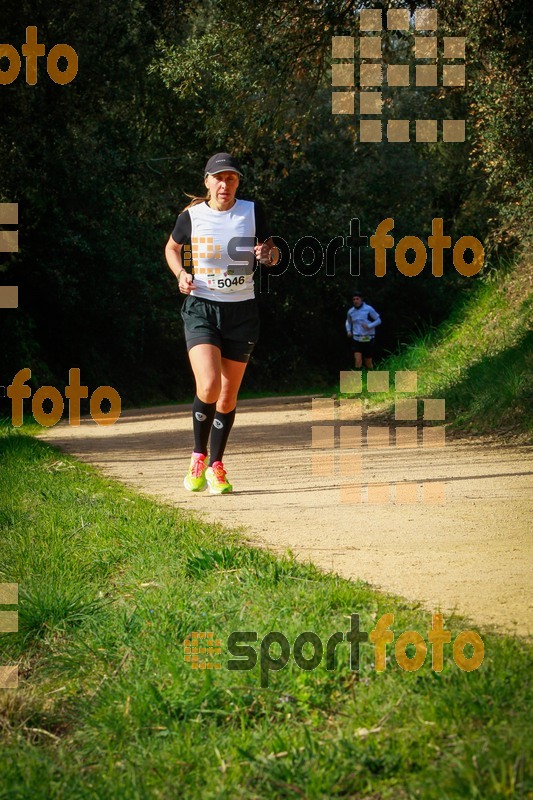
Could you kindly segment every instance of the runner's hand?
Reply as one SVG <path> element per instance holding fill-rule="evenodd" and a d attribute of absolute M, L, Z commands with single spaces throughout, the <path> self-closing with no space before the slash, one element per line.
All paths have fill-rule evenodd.
<path fill-rule="evenodd" d="M 266 243 L 261 243 L 254 246 L 254 250 L 255 256 L 257 260 L 264 264 L 269 264 L 269 257 L 270 249 Z"/>
<path fill-rule="evenodd" d="M 178 281 L 179 285 L 180 292 L 186 295 L 190 294 L 193 289 L 195 288 L 193 280 L 193 276 L 184 269 L 180 274 Z"/>
<path fill-rule="evenodd" d="M 281 254 L 278 247 L 272 243 L 271 238 L 266 242 L 254 246 L 254 252 L 256 259 L 260 261 L 263 264 L 269 266 L 276 266 L 279 262 L 281 258 Z"/>

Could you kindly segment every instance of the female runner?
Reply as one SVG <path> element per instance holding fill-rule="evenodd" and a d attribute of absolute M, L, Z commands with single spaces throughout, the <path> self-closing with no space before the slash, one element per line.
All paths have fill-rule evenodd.
<path fill-rule="evenodd" d="M 228 437 L 234 422 L 238 393 L 249 358 L 259 334 L 259 321 L 253 281 L 255 258 L 265 265 L 278 263 L 280 252 L 273 244 L 264 213 L 258 204 L 235 198 L 242 172 L 237 160 L 229 153 L 217 153 L 207 161 L 204 177 L 207 194 L 204 198 L 194 198 L 179 216 L 165 249 L 167 264 L 178 279 L 180 292 L 186 296 L 182 309 L 188 353 L 196 384 L 196 394 L 192 406 L 194 447 L 189 468 L 184 480 L 185 489 L 197 493 L 208 487 L 211 494 L 225 494 L 233 491 L 223 461 Z"/>

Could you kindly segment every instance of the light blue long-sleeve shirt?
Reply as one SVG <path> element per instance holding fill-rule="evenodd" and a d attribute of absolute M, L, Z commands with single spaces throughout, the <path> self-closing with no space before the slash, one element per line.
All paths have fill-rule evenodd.
<path fill-rule="evenodd" d="M 375 328 L 382 323 L 379 315 L 373 307 L 364 302 L 359 308 L 351 307 L 348 311 L 345 325 L 347 333 L 352 333 L 353 338 L 357 340 L 365 340 L 368 336 L 371 340 L 375 335 Z M 368 329 L 364 328 L 362 323 L 366 323 Z"/>

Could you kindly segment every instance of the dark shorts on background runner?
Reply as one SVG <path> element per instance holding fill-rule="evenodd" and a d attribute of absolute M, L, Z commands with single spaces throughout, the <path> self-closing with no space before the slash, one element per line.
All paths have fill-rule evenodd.
<path fill-rule="evenodd" d="M 222 357 L 239 362 L 247 362 L 259 335 L 259 318 L 256 299 L 233 302 L 221 302 L 203 299 L 188 295 L 182 306 L 181 315 L 184 322 L 186 343 L 188 351 L 197 344 L 210 344 L 220 348 Z"/>
<path fill-rule="evenodd" d="M 374 339 L 370 339 L 370 341 L 363 342 L 352 339 L 351 341 L 352 351 L 353 353 L 358 352 L 362 354 L 363 358 L 371 358 L 373 354 L 374 348 Z"/>

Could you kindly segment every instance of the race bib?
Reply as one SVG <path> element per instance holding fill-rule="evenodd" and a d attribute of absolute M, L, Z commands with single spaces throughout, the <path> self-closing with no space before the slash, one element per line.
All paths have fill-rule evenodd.
<path fill-rule="evenodd" d="M 207 285 L 209 289 L 227 293 L 229 293 L 243 290 L 246 284 L 246 276 L 242 275 L 235 275 L 231 269 L 224 272 L 210 273 L 207 274 Z"/>

